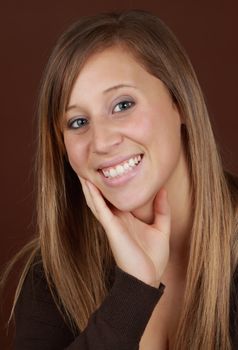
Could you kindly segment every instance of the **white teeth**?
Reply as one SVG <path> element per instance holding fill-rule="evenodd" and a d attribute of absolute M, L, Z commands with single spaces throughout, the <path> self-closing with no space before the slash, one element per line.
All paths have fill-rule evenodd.
<path fill-rule="evenodd" d="M 110 178 L 114 178 L 114 177 L 122 175 L 127 172 L 133 169 L 141 160 L 141 156 L 139 154 L 137 157 L 131 158 L 123 164 L 120 164 L 113 168 L 112 168 L 105 170 L 102 169 L 102 171 L 105 177 Z"/>
<path fill-rule="evenodd" d="M 120 165 L 116 166 L 117 175 L 118 174 L 120 175 L 124 173 L 124 167 L 121 165 Z"/>
<path fill-rule="evenodd" d="M 134 166 L 135 164 L 134 158 L 133 160 L 132 158 L 128 160 L 130 161 L 128 162 L 130 166 Z"/>
<path fill-rule="evenodd" d="M 106 177 L 109 177 L 110 173 L 109 171 L 105 171 L 103 172 Z"/>
<path fill-rule="evenodd" d="M 109 170 L 109 173 L 111 177 L 115 177 L 117 174 L 117 173 L 116 169 L 112 168 Z"/>

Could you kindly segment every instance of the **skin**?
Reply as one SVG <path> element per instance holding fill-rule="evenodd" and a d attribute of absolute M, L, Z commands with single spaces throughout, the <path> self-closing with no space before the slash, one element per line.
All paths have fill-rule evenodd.
<path fill-rule="evenodd" d="M 181 125 L 183 121 L 167 89 L 161 81 L 147 72 L 131 55 L 120 47 L 112 47 L 90 57 L 80 72 L 72 91 L 67 111 L 63 123 L 64 141 L 70 164 L 80 179 L 87 203 L 96 217 L 102 224 L 108 237 L 115 259 L 119 267 L 150 285 L 158 286 L 162 278 L 165 284 L 176 276 L 185 276 L 187 253 L 191 222 L 190 184 L 181 137 Z M 128 157 L 137 154 L 144 154 L 140 169 L 133 178 L 118 186 L 113 187 L 104 182 L 98 170 L 100 163 L 120 157 Z M 125 108 L 121 109 L 119 103 L 126 100 Z M 130 86 L 114 88 L 122 84 Z"/>

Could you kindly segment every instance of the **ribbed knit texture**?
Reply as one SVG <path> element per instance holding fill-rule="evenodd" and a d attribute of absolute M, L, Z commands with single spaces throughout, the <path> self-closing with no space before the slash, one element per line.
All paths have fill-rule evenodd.
<path fill-rule="evenodd" d="M 142 335 L 155 306 L 159 300 L 165 288 L 162 283 L 158 289 L 146 284 L 116 267 L 115 272 L 115 280 L 109 293 L 102 304 L 96 312 L 92 314 L 85 330 L 76 336 L 71 331 L 69 327 L 64 321 L 55 304 L 52 297 L 46 281 L 42 265 L 38 263 L 30 270 L 24 283 L 23 288 L 16 307 L 15 319 L 16 325 L 15 350 L 130 350 L 139 350 L 139 342 Z M 238 306 L 238 268 L 232 282 L 230 312 L 230 331 L 233 344 L 232 350 L 238 349 Z"/>
<path fill-rule="evenodd" d="M 92 314 L 84 331 L 76 336 L 74 336 L 67 324 L 63 320 L 62 316 L 56 306 L 52 297 L 46 281 L 42 265 L 37 263 L 29 272 L 23 286 L 16 308 L 15 318 L 16 324 L 15 350 L 61 350 L 65 349 L 70 350 L 135 350 L 139 349 L 139 342 L 142 335 L 155 306 L 159 300 L 164 290 L 162 283 L 158 289 L 150 286 L 146 284 L 116 267 L 115 274 L 115 280 L 109 293 L 99 308 Z"/>
<path fill-rule="evenodd" d="M 161 283 L 158 289 L 150 286 L 121 270 L 120 268 L 116 267 L 115 280 L 114 284 L 109 294 L 98 311 L 98 317 L 101 317 L 114 329 L 118 336 L 129 341 L 139 342 L 153 310 L 158 301 L 164 292 L 165 286 Z"/>

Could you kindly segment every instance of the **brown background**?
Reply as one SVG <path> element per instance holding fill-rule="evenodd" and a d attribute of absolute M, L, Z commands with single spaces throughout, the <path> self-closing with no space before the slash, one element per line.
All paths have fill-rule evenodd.
<path fill-rule="evenodd" d="M 238 160 L 236 154 L 238 143 L 237 137 L 238 71 L 237 67 L 238 57 L 238 40 L 237 1 L 214 1 L 169 0 L 153 1 L 149 0 L 139 1 L 105 1 L 101 2 L 93 1 L 49 1 L 18 0 L 5 2 L 0 8 L 0 73 L 1 105 L 0 150 L 1 154 L 0 189 L 0 264 L 1 270 L 9 258 L 21 247 L 34 232 L 34 212 L 33 171 L 35 144 L 35 109 L 40 78 L 49 53 L 58 35 L 72 22 L 82 15 L 111 10 L 134 8 L 149 10 L 157 14 L 170 26 L 182 43 L 189 55 L 197 73 L 205 95 L 215 132 L 225 164 L 232 171 L 238 174 Z M 11 299 L 14 277 L 4 296 L 1 316 L 0 349 L 10 349 L 11 336 L 7 338 L 4 334 L 3 327 Z"/>

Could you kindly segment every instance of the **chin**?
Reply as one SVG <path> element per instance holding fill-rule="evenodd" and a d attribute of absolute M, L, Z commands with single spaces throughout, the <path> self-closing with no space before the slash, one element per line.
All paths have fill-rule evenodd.
<path fill-rule="evenodd" d="M 125 212 L 132 212 L 137 209 L 138 209 L 138 204 L 134 203 L 123 203 L 125 204 L 117 203 L 113 203 L 113 206 L 117 208 L 119 210 Z"/>
<path fill-rule="evenodd" d="M 138 206 L 135 202 L 136 201 L 126 202 L 118 201 L 114 199 L 109 198 L 105 196 L 104 197 L 104 198 L 109 206 L 109 207 L 112 206 L 116 208 L 121 211 L 128 212 L 135 210 Z"/>
<path fill-rule="evenodd" d="M 150 196 L 149 195 L 145 196 L 141 194 L 141 196 L 136 195 L 132 195 L 128 198 L 114 198 L 116 197 L 110 198 L 108 196 L 107 200 L 109 203 L 119 210 L 124 212 L 128 212 L 143 211 L 143 208 L 147 208 L 153 204 L 153 201 L 155 197 L 155 194 L 154 194 Z"/>

